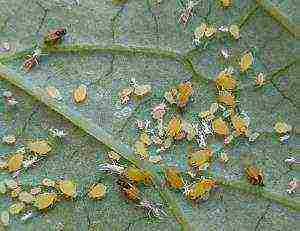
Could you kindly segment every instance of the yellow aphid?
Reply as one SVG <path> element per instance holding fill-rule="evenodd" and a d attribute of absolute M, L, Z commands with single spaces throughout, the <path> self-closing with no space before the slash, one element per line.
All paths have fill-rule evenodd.
<path fill-rule="evenodd" d="M 138 85 L 136 86 L 135 86 L 134 90 L 134 94 L 138 96 L 144 96 L 150 93 L 151 93 L 151 85 Z"/>
<path fill-rule="evenodd" d="M 253 59 L 254 59 L 252 54 L 253 53 L 250 52 L 246 53 L 246 54 L 242 56 L 240 63 L 240 66 L 241 72 L 244 72 L 250 68 L 250 67 L 253 63 Z"/>
<path fill-rule="evenodd" d="M 94 199 L 101 199 L 105 196 L 107 189 L 108 188 L 104 185 L 100 183 L 96 183 L 98 184 L 93 184 L 89 190 L 88 194 L 89 198 Z"/>
<path fill-rule="evenodd" d="M 148 159 L 149 157 L 148 150 L 146 146 L 142 141 L 138 140 L 135 143 L 135 154 L 139 156 L 142 159 Z"/>
<path fill-rule="evenodd" d="M 189 166 L 198 170 L 204 170 L 205 166 L 209 163 L 213 155 L 213 153 L 212 149 L 208 148 L 204 148 L 206 149 L 201 149 L 197 151 L 194 152 L 190 150 L 188 154 L 188 159 L 187 161 Z"/>
<path fill-rule="evenodd" d="M 168 135 L 171 137 L 175 137 L 179 135 L 182 129 L 182 124 L 180 119 L 176 117 L 173 117 L 170 121 L 167 128 Z"/>
<path fill-rule="evenodd" d="M 80 103 L 86 100 L 87 96 L 87 87 L 85 85 L 81 84 L 78 88 L 74 89 L 73 94 L 73 98 L 75 102 L 76 103 Z"/>
<path fill-rule="evenodd" d="M 230 95 L 220 95 L 217 97 L 217 101 L 220 103 L 224 103 L 225 105 L 233 107 L 235 104 L 236 103 L 235 98 L 233 95 L 229 94 Z"/>
<path fill-rule="evenodd" d="M 36 207 L 40 210 L 46 209 L 47 208 L 54 204 L 57 200 L 58 199 L 56 193 L 44 193 L 36 196 L 34 204 L 35 208 Z"/>
<path fill-rule="evenodd" d="M 240 38 L 240 29 L 238 25 L 233 24 L 233 26 L 232 24 L 229 28 L 230 35 L 231 34 L 236 40 Z"/>
<path fill-rule="evenodd" d="M 8 167 L 8 171 L 10 172 L 14 172 L 20 169 L 22 165 L 23 158 L 24 158 L 23 154 L 18 153 L 13 155 L 9 158 L 7 165 Z"/>
<path fill-rule="evenodd" d="M 167 167 L 165 170 L 165 175 L 166 181 L 169 186 L 173 188 L 178 189 L 182 188 L 184 186 L 184 182 L 181 176 L 179 171 L 174 167 Z"/>
<path fill-rule="evenodd" d="M 292 126 L 287 124 L 288 123 L 282 122 L 277 122 L 274 127 L 275 131 L 280 134 L 284 134 L 290 132 L 292 130 Z"/>
<path fill-rule="evenodd" d="M 237 83 L 235 79 L 231 77 L 233 76 L 231 74 L 228 70 L 224 70 L 220 72 L 216 80 L 216 85 L 217 89 L 222 90 L 232 91 L 233 90 L 237 87 Z"/>
<path fill-rule="evenodd" d="M 205 36 L 208 38 L 212 38 L 213 36 L 213 34 L 214 36 L 216 32 L 216 28 L 212 26 L 210 26 L 206 28 L 205 32 Z"/>
<path fill-rule="evenodd" d="M 45 155 L 49 153 L 50 152 L 52 148 L 51 147 L 48 143 L 48 142 L 44 140 L 39 140 L 41 141 L 36 141 L 28 143 L 27 145 L 31 152 L 35 153 L 33 154 L 41 155 Z"/>
<path fill-rule="evenodd" d="M 223 7 L 227 7 L 231 6 L 232 2 L 232 0 L 220 0 L 221 3 Z"/>
<path fill-rule="evenodd" d="M 153 175 L 152 176 L 151 172 L 145 170 L 139 169 L 135 167 L 129 167 L 125 170 L 124 175 L 127 179 L 128 179 L 133 182 L 139 183 L 143 183 L 148 185 L 152 183 Z"/>
<path fill-rule="evenodd" d="M 189 98 L 191 95 L 193 91 L 193 88 L 191 82 L 187 82 L 179 84 L 178 89 L 178 99 L 177 97 L 178 102 L 177 103 L 178 107 L 185 107 L 188 102 Z"/>
<path fill-rule="evenodd" d="M 218 133 L 216 134 L 227 136 L 229 133 L 229 129 L 227 124 L 222 118 L 219 118 L 215 119 L 212 123 L 212 127 L 215 133 Z"/>
<path fill-rule="evenodd" d="M 246 121 L 242 118 L 237 115 L 231 117 L 231 121 L 233 125 L 233 127 L 234 127 L 237 134 L 241 136 L 241 135 L 245 135 L 247 133 L 248 127 Z"/>
<path fill-rule="evenodd" d="M 18 202 L 13 204 L 9 207 L 9 213 L 13 215 L 19 214 L 25 207 L 25 204 L 22 202 Z"/>
<path fill-rule="evenodd" d="M 76 193 L 76 184 L 73 182 L 69 180 L 62 180 L 58 182 L 58 187 L 63 194 L 67 197 L 74 197 Z"/>
<path fill-rule="evenodd" d="M 216 183 L 214 180 L 208 179 L 203 179 L 205 180 L 201 180 L 187 187 L 184 193 L 184 194 L 187 198 L 191 200 L 202 199 L 206 199 L 209 195 L 210 190 L 214 187 L 215 187 Z"/>
<path fill-rule="evenodd" d="M 203 23 L 201 25 L 195 29 L 194 34 L 195 38 L 197 39 L 201 39 L 204 35 L 207 28 L 207 24 Z"/>
<path fill-rule="evenodd" d="M 140 137 L 140 141 L 144 143 L 146 146 L 150 146 L 152 142 L 149 136 L 146 132 L 142 132 L 144 133 L 141 133 Z"/>

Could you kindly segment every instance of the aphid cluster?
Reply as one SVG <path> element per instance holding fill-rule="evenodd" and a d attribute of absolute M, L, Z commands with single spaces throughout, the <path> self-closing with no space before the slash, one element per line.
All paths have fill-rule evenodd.
<path fill-rule="evenodd" d="M 135 203 L 138 207 L 142 207 L 145 211 L 149 218 L 154 217 L 160 218 L 162 215 L 166 215 L 162 208 L 162 204 L 155 203 L 146 199 L 138 187 L 140 183 L 147 185 L 151 185 L 153 176 L 150 172 L 130 166 L 131 167 L 126 167 L 115 164 L 104 163 L 100 165 L 100 171 L 104 171 L 113 174 L 117 176 L 117 180 L 116 182 L 119 187 L 121 194 L 128 200 Z"/>

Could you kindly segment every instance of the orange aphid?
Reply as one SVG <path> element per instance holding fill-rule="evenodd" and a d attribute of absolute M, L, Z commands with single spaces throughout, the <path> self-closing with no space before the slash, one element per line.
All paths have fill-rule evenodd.
<path fill-rule="evenodd" d="M 139 201 L 140 200 L 139 195 L 140 192 L 138 188 L 133 184 L 129 182 L 125 179 L 124 178 L 120 178 L 119 180 L 118 178 L 117 184 L 119 185 L 121 193 L 128 199 L 131 200 L 135 201 Z"/>
<path fill-rule="evenodd" d="M 178 101 L 177 103 L 178 107 L 185 107 L 188 102 L 189 98 L 193 91 L 192 85 L 191 82 L 187 82 L 179 84 L 178 89 Z"/>
<path fill-rule="evenodd" d="M 179 171 L 174 167 L 167 167 L 165 170 L 165 175 L 166 181 L 168 185 L 169 186 L 173 188 L 178 189 L 182 188 L 184 186 L 184 182 L 181 176 Z"/>
<path fill-rule="evenodd" d="M 263 175 L 262 171 L 258 169 L 255 167 L 247 167 L 245 170 L 246 175 L 248 180 L 251 184 L 256 185 L 264 186 L 263 179 L 264 178 Z"/>
<path fill-rule="evenodd" d="M 237 115 L 233 116 L 232 115 L 231 119 L 233 126 L 238 135 L 245 135 L 247 133 L 248 129 L 247 125 L 245 120 Z"/>
<path fill-rule="evenodd" d="M 169 136 L 171 137 L 175 137 L 179 135 L 181 132 L 182 128 L 182 124 L 180 119 L 176 117 L 173 117 L 170 121 L 168 125 L 167 131 Z"/>

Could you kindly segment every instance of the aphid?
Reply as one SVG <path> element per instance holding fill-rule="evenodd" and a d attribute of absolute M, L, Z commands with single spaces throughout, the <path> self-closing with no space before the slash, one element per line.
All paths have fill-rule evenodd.
<path fill-rule="evenodd" d="M 216 182 L 214 180 L 210 179 L 204 179 L 190 185 L 189 184 L 186 188 L 185 186 L 185 190 L 183 194 L 189 199 L 191 200 L 195 200 L 200 199 L 205 200 L 207 199 L 212 188 L 216 186 Z"/>
<path fill-rule="evenodd" d="M 163 215 L 167 215 L 163 209 L 162 211 L 162 204 L 155 203 L 145 199 L 142 199 L 138 205 L 139 207 L 143 207 L 146 212 L 148 216 L 148 218 L 157 217 L 155 218 L 160 218 L 162 214 Z"/>
<path fill-rule="evenodd" d="M 192 150 L 189 150 L 188 157 L 188 165 L 191 167 L 196 169 L 197 170 L 201 171 L 205 169 L 209 163 L 212 157 L 213 153 L 213 151 L 209 148 L 204 148 L 206 149 L 201 149 L 197 151 L 193 152 Z"/>
<path fill-rule="evenodd" d="M 167 167 L 164 172 L 167 184 L 169 186 L 173 188 L 178 189 L 182 188 L 184 186 L 184 182 L 181 176 L 179 171 L 174 167 Z"/>
<path fill-rule="evenodd" d="M 134 167 L 128 167 L 122 174 L 123 176 L 132 182 L 136 183 L 140 183 L 140 182 L 145 184 L 148 185 L 152 183 L 152 179 L 153 177 L 151 173 L 151 172 Z"/>
<path fill-rule="evenodd" d="M 49 32 L 46 36 L 44 40 L 44 43 L 48 45 L 55 45 L 61 40 L 64 35 L 66 35 L 67 32 L 65 28 L 60 28 L 50 31 Z"/>
<path fill-rule="evenodd" d="M 139 196 L 140 192 L 139 189 L 133 184 L 124 178 L 121 178 L 117 180 L 117 184 L 119 185 L 121 193 L 129 200 L 137 202 L 141 201 L 140 194 Z"/>
<path fill-rule="evenodd" d="M 263 175 L 262 171 L 258 169 L 255 167 L 247 167 L 245 170 L 246 175 L 248 180 L 251 184 L 256 185 L 264 186 L 263 179 L 264 178 Z"/>
<path fill-rule="evenodd" d="M 266 84 L 266 82 L 265 75 L 262 73 L 260 73 L 256 76 L 255 83 L 257 87 L 260 87 Z"/>
<path fill-rule="evenodd" d="M 189 0 L 182 14 L 180 15 L 179 22 L 181 24 L 185 27 L 190 19 L 193 15 L 193 10 L 194 6 L 198 4 L 198 2 L 196 3 L 190 0 Z"/>
<path fill-rule="evenodd" d="M 39 59 L 41 55 L 41 51 L 38 47 L 36 50 L 35 49 L 32 55 L 27 55 L 27 57 L 22 66 L 26 71 L 30 71 L 33 67 L 34 66 L 39 64 Z"/>

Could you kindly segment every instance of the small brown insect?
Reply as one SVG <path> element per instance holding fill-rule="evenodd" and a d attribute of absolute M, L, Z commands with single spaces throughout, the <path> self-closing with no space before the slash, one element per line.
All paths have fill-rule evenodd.
<path fill-rule="evenodd" d="M 184 182 L 181 176 L 179 171 L 174 167 L 169 167 L 165 169 L 165 176 L 168 187 L 169 186 L 173 188 L 178 189 L 182 188 L 184 186 Z"/>
<path fill-rule="evenodd" d="M 245 170 L 246 175 L 248 180 L 251 184 L 256 185 L 264 186 L 263 179 L 263 175 L 262 171 L 258 169 L 255 167 L 247 167 Z"/>
<path fill-rule="evenodd" d="M 123 178 L 119 178 L 117 182 L 118 186 L 119 185 L 121 193 L 129 200 L 137 202 L 141 201 L 141 199 L 139 195 L 140 193 L 139 189 L 133 184 L 131 183 L 127 180 Z"/>
<path fill-rule="evenodd" d="M 64 35 L 66 35 L 67 32 L 65 28 L 60 28 L 50 31 L 49 32 L 46 36 L 44 40 L 44 43 L 48 45 L 55 45 L 61 40 Z"/>
<path fill-rule="evenodd" d="M 34 66 L 39 64 L 39 58 L 41 54 L 41 50 L 40 49 L 36 49 L 32 55 L 28 55 L 25 57 L 27 57 L 22 66 L 26 71 L 30 71 L 33 67 Z"/>

